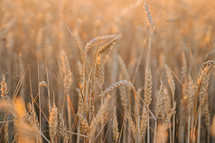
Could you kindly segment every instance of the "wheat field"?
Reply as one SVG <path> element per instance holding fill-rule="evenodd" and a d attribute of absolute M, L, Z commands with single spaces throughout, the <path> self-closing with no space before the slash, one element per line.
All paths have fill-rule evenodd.
<path fill-rule="evenodd" d="M 5 143 L 131 143 L 210 143 L 215 142 L 215 76 L 214 72 L 215 58 L 215 0 L 95 0 L 0 0 L 0 130 L 0 142 Z"/>

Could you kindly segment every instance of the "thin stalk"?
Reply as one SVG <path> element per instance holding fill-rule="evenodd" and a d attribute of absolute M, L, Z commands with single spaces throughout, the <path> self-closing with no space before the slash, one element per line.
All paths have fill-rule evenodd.
<path fill-rule="evenodd" d="M 50 114 L 51 110 L 51 106 L 50 97 L 51 99 L 50 95 L 49 82 L 50 84 L 49 79 L 49 77 L 47 63 L 47 54 L 45 58 L 46 69 L 47 83 L 48 99 L 48 109 Z"/>
<path fill-rule="evenodd" d="M 69 101 L 70 101 L 69 93 L 67 93 L 67 105 L 68 119 L 69 131 L 73 131 L 71 129 L 71 112 L 70 105 Z M 70 138 L 71 140 L 71 136 L 70 134 Z"/>
<path fill-rule="evenodd" d="M 129 103 L 128 108 L 129 114 L 133 114 L 131 112 L 131 101 L 130 90 L 129 92 L 129 96 L 128 99 L 129 97 L 128 105 Z M 127 137 L 128 143 L 132 142 L 131 141 L 131 138 L 129 134 L 130 128 L 130 126 L 128 126 L 127 129 L 127 133 L 128 137 L 127 135 L 128 139 Z M 128 121 L 127 118 L 126 121 Z"/>
<path fill-rule="evenodd" d="M 148 119 L 147 130 L 148 134 L 147 132 L 147 143 L 150 143 L 150 120 L 148 115 Z M 149 114 L 149 113 L 148 112 L 148 114 Z"/>
<path fill-rule="evenodd" d="M 83 73 L 84 71 L 83 76 L 83 89 L 84 87 L 83 94 L 84 92 L 85 96 L 86 101 L 85 99 L 86 108 L 89 109 L 90 109 L 91 103 L 91 99 L 89 98 L 92 98 L 91 95 L 87 95 L 89 94 L 89 89 L 90 91 L 89 87 L 91 79 L 92 74 L 94 70 L 96 62 L 96 57 L 98 52 L 99 46 L 99 40 L 97 43 L 96 53 L 94 58 L 92 68 L 91 66 L 90 73 L 88 75 L 88 82 L 86 78 L 85 80 L 86 76 L 86 68 L 87 64 L 86 63 L 87 54 L 86 50 L 85 53 L 83 63 Z M 89 120 L 91 120 L 90 110 L 89 113 Z M 87 103 L 88 99 L 89 101 L 87 105 Z M 86 81 L 86 85 L 85 83 Z M 85 90 L 86 88 L 86 92 Z"/>
<path fill-rule="evenodd" d="M 170 143 L 172 143 L 172 135 L 171 126 L 171 122 L 170 120 L 169 125 L 170 137 Z"/>
<path fill-rule="evenodd" d="M 104 116 L 102 116 L 101 128 L 104 124 Z M 102 138 L 104 133 L 105 132 L 101 131 L 101 143 L 103 142 Z M 102 97 L 101 102 L 101 107 L 104 103 L 104 97 Z"/>
<path fill-rule="evenodd" d="M 123 133 L 123 141 L 121 142 L 126 142 L 126 126 L 127 128 L 126 123 L 127 123 L 126 118 L 124 122 Z M 125 114 L 124 112 L 124 116 L 125 118 Z"/>
<path fill-rule="evenodd" d="M 38 85 L 39 99 L 39 107 L 40 105 L 39 112 L 39 118 L 40 122 L 39 120 L 40 126 L 40 132 L 41 130 L 41 100 L 40 89 L 39 82 L 40 78 L 39 69 L 40 71 L 39 66 L 40 65 L 39 62 L 40 62 L 39 57 L 39 52 L 38 54 L 37 61 L 38 75 Z"/>
<path fill-rule="evenodd" d="M 188 122 L 188 134 L 187 143 L 190 143 L 190 132 L 191 120 L 190 113 L 189 111 Z"/>
<path fill-rule="evenodd" d="M 210 135 L 208 131 L 207 142 L 208 143 L 210 143 Z"/>
<path fill-rule="evenodd" d="M 77 139 L 77 143 L 81 142 L 80 141 L 80 119 L 78 122 L 78 126 Z"/>
<path fill-rule="evenodd" d="M 155 120 L 154 135 L 154 143 L 156 143 L 156 139 L 157 129 L 157 120 Z"/>
<path fill-rule="evenodd" d="M 173 113 L 173 143 L 175 139 L 175 113 Z"/>
<path fill-rule="evenodd" d="M 152 34 L 153 32 L 151 27 L 150 29 L 150 34 L 149 32 L 150 36 L 149 34 L 148 48 L 147 54 L 146 65 L 146 69 L 149 69 L 149 65 L 151 50 L 152 38 Z"/>
<path fill-rule="evenodd" d="M 137 139 L 136 143 L 137 142 L 141 141 L 140 140 L 140 119 L 139 112 L 138 108 L 139 108 L 138 106 L 136 94 L 135 97 L 136 110 L 137 124 L 138 128 Z"/>
<path fill-rule="evenodd" d="M 194 116 L 194 112 L 192 112 L 191 115 L 191 129 L 194 125 L 194 120 L 195 120 Z M 191 142 L 193 143 L 192 139 Z M 194 110 L 194 109 L 195 108 L 191 109 Z"/>
<path fill-rule="evenodd" d="M 40 126 L 40 132 L 41 130 L 41 121 L 42 123 L 41 118 L 42 118 L 41 115 L 42 117 L 41 111 L 41 107 L 42 109 L 41 104 L 41 96 L 40 85 L 39 87 L 39 105 L 40 109 L 39 107 L 39 112 Z"/>
<path fill-rule="evenodd" d="M 201 107 L 199 113 L 198 126 L 198 138 L 197 143 L 200 143 L 200 138 L 201 124 Z"/>
<path fill-rule="evenodd" d="M 129 134 L 130 128 L 130 126 L 128 126 L 126 131 L 127 135 L 127 142 L 130 143 L 131 142 L 131 138 Z M 126 120 L 127 122 L 127 119 Z"/>
<path fill-rule="evenodd" d="M 83 68 L 82 66 L 83 70 L 83 78 L 82 76 L 83 80 L 82 83 L 83 81 L 82 85 L 83 87 L 82 90 L 83 95 L 84 93 L 85 99 L 86 99 L 88 99 L 88 95 L 85 93 L 85 89 L 86 83 L 85 85 L 86 79 L 86 53 L 85 51 L 83 62 Z M 86 104 L 87 108 L 88 110 L 89 108 L 88 107 L 88 103 L 87 105 L 86 102 L 87 103 L 86 100 L 85 100 L 86 103 L 85 104 Z"/>
<path fill-rule="evenodd" d="M 138 131 L 137 142 L 141 141 L 140 140 L 140 118 L 138 114 Z"/>

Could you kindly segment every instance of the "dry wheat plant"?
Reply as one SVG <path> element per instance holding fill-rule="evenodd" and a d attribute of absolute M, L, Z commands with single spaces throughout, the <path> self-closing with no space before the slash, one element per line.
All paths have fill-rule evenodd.
<path fill-rule="evenodd" d="M 214 72 L 215 58 L 215 0 L 209 0 L 70 0 L 0 0 L 0 140 L 3 143 L 124 143 L 210 143 L 215 142 L 215 76 Z"/>

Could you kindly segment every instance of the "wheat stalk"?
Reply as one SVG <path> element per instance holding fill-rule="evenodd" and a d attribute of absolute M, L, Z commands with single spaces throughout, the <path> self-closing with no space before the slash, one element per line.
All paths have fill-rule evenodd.
<path fill-rule="evenodd" d="M 208 103 L 206 103 L 203 108 L 203 114 L 205 117 L 205 124 L 207 128 L 207 142 L 209 143 L 210 141 L 210 129 L 211 123 L 210 119 L 211 121 L 210 116 L 209 107 Z"/>
<path fill-rule="evenodd" d="M 107 51 L 114 45 L 115 45 L 115 44 L 118 40 L 118 38 L 114 38 L 114 39 L 104 45 L 100 48 L 99 49 L 97 54 L 96 57 L 99 57 L 100 56 Z"/>
<path fill-rule="evenodd" d="M 30 103 L 28 103 L 27 106 L 27 110 L 28 110 L 27 114 L 27 118 L 30 123 L 30 124 L 35 125 L 39 130 L 39 124 L 37 116 L 34 108 L 32 104 Z"/>
<path fill-rule="evenodd" d="M 58 130 L 59 134 L 63 137 L 63 143 L 68 143 L 69 139 L 69 135 L 68 135 L 66 126 L 64 125 L 64 121 L 63 117 L 59 112 L 58 117 Z"/>
<path fill-rule="evenodd" d="M 4 75 L 2 75 L 1 86 L 0 90 L 1 92 L 1 96 L 4 100 L 5 99 L 7 98 L 8 90 L 7 83 Z"/>
<path fill-rule="evenodd" d="M 99 123 L 101 123 L 103 120 L 104 118 L 104 121 L 107 116 L 108 107 L 109 103 L 109 102 L 108 98 L 104 103 L 104 104 L 101 105 L 100 109 L 99 109 L 97 114 L 96 115 L 92 120 L 89 127 L 90 127 L 90 132 L 88 132 L 88 136 L 90 137 L 90 141 L 92 141 L 94 137 L 95 132 L 96 134 L 96 129 Z"/>
<path fill-rule="evenodd" d="M 144 2 L 144 7 L 147 19 L 148 25 L 150 25 L 151 28 L 153 25 L 153 20 L 150 12 L 149 9 L 148 4 L 147 6 L 146 2 Z"/>
<path fill-rule="evenodd" d="M 123 81 L 119 81 L 113 84 L 104 90 L 99 96 L 100 97 L 101 97 L 114 90 L 114 89 L 119 87 L 125 85 L 132 88 L 133 90 L 134 87 L 131 82 L 130 82 L 126 80 L 121 80 Z"/>
<path fill-rule="evenodd" d="M 145 108 L 143 108 L 142 114 L 142 118 L 140 123 L 140 127 L 141 139 L 144 143 L 145 141 L 146 128 L 150 129 L 149 128 L 149 114 Z M 148 138 L 147 136 L 147 140 L 150 140 Z"/>
<path fill-rule="evenodd" d="M 172 94 L 172 103 L 173 105 L 177 103 L 174 101 L 175 99 L 175 83 L 172 75 L 172 71 L 170 69 L 167 65 L 165 65 L 166 73 L 168 79 L 168 83 L 170 87 Z M 173 143 L 175 139 L 175 110 L 173 113 Z"/>
<path fill-rule="evenodd" d="M 4 134 L 4 143 L 9 143 L 9 134 L 8 130 L 9 124 L 7 121 L 4 126 L 3 132 Z"/>
<path fill-rule="evenodd" d="M 172 75 L 172 71 L 170 69 L 167 65 L 165 65 L 166 73 L 168 79 L 168 83 L 170 87 L 172 94 L 173 100 L 174 102 L 175 90 L 175 83 Z"/>
<path fill-rule="evenodd" d="M 90 130 L 89 124 L 86 118 L 84 117 L 82 116 L 84 115 L 78 114 L 79 120 L 80 120 L 81 128 L 85 134 L 89 132 Z"/>
<path fill-rule="evenodd" d="M 164 108 L 164 88 L 162 80 L 161 81 L 161 82 L 159 90 L 157 94 L 155 109 L 155 114 L 156 118 L 158 118 L 161 112 Z M 155 120 L 155 124 L 154 133 L 155 131 L 154 136 L 154 143 L 156 142 L 157 134 L 157 126 L 158 120 Z"/>
<path fill-rule="evenodd" d="M 132 119 L 131 115 L 127 112 L 126 111 L 126 115 L 125 113 L 127 120 L 128 118 L 128 123 L 130 128 L 132 132 L 133 137 L 136 141 L 137 137 L 137 129 L 135 123 Z"/>
<path fill-rule="evenodd" d="M 186 77 L 187 71 L 187 63 L 186 58 L 184 53 L 181 54 L 182 60 L 182 64 L 181 71 L 182 81 L 184 81 Z"/>
<path fill-rule="evenodd" d="M 100 88 L 102 89 L 104 82 L 104 67 L 103 58 L 102 60 L 101 56 L 100 56 L 96 58 L 96 65 L 95 72 L 95 76 L 99 81 Z"/>
<path fill-rule="evenodd" d="M 67 98 L 67 104 L 68 120 L 69 130 L 71 130 L 71 121 L 72 123 L 71 114 L 70 102 L 70 97 L 69 92 L 71 87 L 72 81 L 72 74 L 69 63 L 67 56 L 66 56 L 64 51 L 61 51 L 59 55 L 59 58 L 61 62 L 60 64 L 60 68 L 62 72 L 63 77 L 63 81 L 64 93 Z M 63 106 L 64 108 L 64 103 Z M 62 109 L 63 111 L 63 108 Z"/>
<path fill-rule="evenodd" d="M 117 119 L 116 108 L 114 109 L 113 118 L 113 127 L 112 125 L 113 136 L 114 142 L 117 143 L 119 138 L 120 132 L 119 134 L 118 127 L 118 123 Z"/>
<path fill-rule="evenodd" d="M 120 38 L 120 35 L 105 35 L 103 36 L 97 37 L 93 39 L 89 42 L 86 44 L 85 49 L 86 54 L 87 53 L 91 47 L 99 41 L 111 40 L 112 39 L 116 38 L 116 39 Z"/>
<path fill-rule="evenodd" d="M 150 104 L 151 104 L 152 96 L 152 78 L 151 69 L 147 69 L 146 72 L 145 80 L 144 91 L 144 100 L 147 107 L 148 109 Z"/>
<path fill-rule="evenodd" d="M 57 133 L 58 125 L 58 111 L 56 110 L 58 110 L 56 106 L 54 104 L 54 106 L 51 110 L 51 112 L 49 116 L 49 129 L 50 141 L 51 143 L 55 143 L 56 141 L 55 142 Z"/>
<path fill-rule="evenodd" d="M 157 94 L 157 98 L 155 99 L 157 99 L 155 109 L 155 116 L 158 118 L 161 112 L 164 108 L 163 109 L 164 103 L 164 87 L 162 82 L 161 80 L 161 84 L 159 90 Z"/>
<path fill-rule="evenodd" d="M 201 71 L 199 79 L 197 85 L 197 91 L 196 91 L 198 96 L 199 96 L 200 103 L 199 112 L 198 128 L 198 136 L 197 141 L 198 143 L 200 142 L 200 138 L 201 132 L 200 134 L 201 128 L 201 119 L 202 111 L 202 107 L 206 102 L 208 98 L 207 95 L 209 94 L 207 94 L 209 83 L 209 73 L 211 68 L 211 64 L 210 66 L 207 66 Z"/>
<path fill-rule="evenodd" d="M 188 112 L 189 116 L 188 114 L 188 140 L 187 138 L 188 142 L 189 143 L 190 141 L 190 134 L 191 120 L 191 112 L 193 107 L 194 99 L 194 91 L 195 93 L 194 88 L 193 82 L 190 76 L 189 77 L 188 85 L 186 86 L 188 86 L 187 89 L 188 105 L 187 107 L 188 107 L 189 114 Z"/>
<path fill-rule="evenodd" d="M 149 108 L 150 103 L 151 105 L 152 95 L 152 78 L 151 69 L 146 69 L 145 83 L 144 88 L 144 100 L 147 108 Z M 144 118 L 141 120 L 146 120 L 146 122 L 148 122 L 147 130 L 148 128 L 147 135 L 147 142 L 149 143 L 150 141 L 150 128 L 149 124 L 150 124 L 150 120 L 148 118 L 147 120 L 145 119 Z M 149 115 L 142 115 L 145 117 L 149 118 Z M 147 113 L 145 112 L 145 114 L 149 114 Z"/>
<path fill-rule="evenodd" d="M 128 70 L 122 58 L 120 58 L 122 57 L 118 55 L 118 59 L 121 71 L 122 71 L 122 77 L 127 80 L 131 79 L 129 77 L 129 75 Z"/>

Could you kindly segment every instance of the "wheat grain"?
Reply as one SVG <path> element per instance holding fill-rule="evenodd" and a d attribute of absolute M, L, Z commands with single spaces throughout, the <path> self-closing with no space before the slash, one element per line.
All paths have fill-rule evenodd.
<path fill-rule="evenodd" d="M 119 35 L 105 35 L 103 36 L 97 37 L 93 39 L 89 42 L 86 44 L 85 48 L 85 52 L 89 51 L 90 48 L 99 41 L 111 40 L 112 39 L 117 38 L 117 39 L 121 36 Z"/>
<path fill-rule="evenodd" d="M 96 129 L 99 123 L 101 123 L 104 118 L 104 121 L 107 117 L 108 112 L 107 114 L 108 109 L 109 101 L 107 98 L 106 101 L 105 100 L 104 104 L 101 105 L 100 109 L 99 109 L 97 114 L 96 115 L 92 120 L 90 124 L 90 132 L 88 133 L 90 138 L 91 139 L 95 138 L 94 137 L 95 132 L 96 134 Z"/>
<path fill-rule="evenodd" d="M 162 81 L 160 87 L 160 88 L 157 95 L 158 97 L 157 98 L 155 110 L 155 115 L 157 118 L 163 109 L 164 103 L 164 87 Z"/>
<path fill-rule="evenodd" d="M 32 104 L 30 103 L 28 103 L 27 106 L 27 111 L 28 109 L 27 115 L 27 119 L 29 123 L 30 121 L 30 124 L 35 125 L 37 127 L 38 127 L 39 130 L 39 124 L 38 119 L 34 108 Z"/>
<path fill-rule="evenodd" d="M 64 87 L 65 92 L 67 95 L 71 87 L 72 78 L 72 74 L 69 63 L 67 56 L 66 56 L 64 51 L 61 51 L 59 55 L 59 58 L 61 62 L 60 64 L 60 68 L 62 72 L 63 75 L 63 79 L 64 83 L 63 81 Z"/>
<path fill-rule="evenodd" d="M 9 124 L 7 121 L 4 126 L 3 132 L 4 134 L 4 143 L 9 143 L 9 134 L 8 130 Z"/>
<path fill-rule="evenodd" d="M 149 122 L 148 118 L 149 120 L 148 116 L 149 118 L 149 114 L 145 108 L 143 108 L 142 117 L 140 124 L 140 131 L 142 140 L 145 140 L 145 136 L 146 132 L 147 124 Z"/>
<path fill-rule="evenodd" d="M 57 128 L 58 124 L 58 111 L 56 110 L 58 110 L 56 106 L 54 106 L 53 108 L 52 106 L 51 112 L 49 116 L 49 129 L 50 141 L 51 143 L 55 143 L 57 132 L 57 130 L 58 126 Z"/>
<path fill-rule="evenodd" d="M 170 69 L 167 65 L 165 65 L 166 73 L 168 79 L 168 83 L 171 89 L 172 93 L 173 100 L 174 100 L 175 92 L 175 83 L 173 78 L 172 73 Z"/>
<path fill-rule="evenodd" d="M 144 91 L 144 100 L 147 107 L 148 109 L 150 104 L 151 104 L 152 96 L 152 78 L 151 69 L 147 69 L 146 72 L 145 80 Z"/>
<path fill-rule="evenodd" d="M 119 88 L 120 94 L 120 98 L 122 106 L 123 106 L 124 110 L 128 109 L 128 105 L 129 103 L 128 99 L 128 95 L 127 95 L 129 91 L 125 89 L 127 88 L 123 86 L 122 86 L 120 87 Z"/>
<path fill-rule="evenodd" d="M 4 75 L 3 74 L 2 78 L 0 92 L 1 90 L 1 97 L 4 99 L 8 98 L 7 97 L 8 92 L 6 80 Z"/>
<path fill-rule="evenodd" d="M 116 108 L 114 109 L 113 118 L 113 124 L 112 128 L 113 132 L 113 136 L 114 142 L 116 142 L 117 143 L 119 138 L 118 124 L 116 112 Z"/>
<path fill-rule="evenodd" d="M 130 128 L 132 132 L 133 138 L 136 139 L 137 135 L 137 129 L 135 123 L 132 119 L 132 118 L 128 112 L 126 112 L 126 115 L 125 113 L 127 120 L 128 118 L 128 123 Z"/>
<path fill-rule="evenodd" d="M 210 66 L 209 68 L 208 66 L 204 68 L 201 73 L 197 84 L 197 93 L 199 97 L 200 102 L 200 106 L 202 106 L 205 102 L 207 98 L 207 94 L 209 83 L 209 72 L 210 68 L 209 70 Z"/>
<path fill-rule="evenodd" d="M 89 133 L 90 129 L 87 119 L 84 117 L 82 117 L 84 116 L 79 114 L 78 116 L 80 121 L 81 127 L 81 129 L 84 131 L 82 132 L 86 134 Z"/>
<path fill-rule="evenodd" d="M 148 25 L 150 25 L 151 28 L 153 26 L 153 22 L 151 14 L 149 10 L 149 8 L 147 4 L 145 3 L 147 2 L 144 2 L 144 6 L 146 15 L 147 15 L 147 19 Z"/>
<path fill-rule="evenodd" d="M 95 73 L 95 77 L 99 80 L 99 84 L 101 88 L 102 89 L 104 82 L 104 77 L 105 79 L 104 74 L 104 69 L 103 58 L 102 60 L 101 56 L 100 56 L 96 58 L 96 64 Z"/>
<path fill-rule="evenodd" d="M 110 92 L 114 90 L 114 89 L 119 87 L 125 85 L 133 89 L 134 89 L 134 87 L 131 82 L 130 82 L 126 80 L 121 80 L 123 81 L 119 81 L 113 84 L 104 90 L 99 96 L 100 97 L 101 97 Z"/>
<path fill-rule="evenodd" d="M 67 129 L 65 125 L 64 126 L 64 121 L 63 117 L 59 112 L 58 117 L 58 130 L 59 134 L 63 137 L 63 143 L 68 143 L 69 139 L 69 136 L 67 132 L 66 133 Z"/>
<path fill-rule="evenodd" d="M 118 39 L 116 38 L 115 38 L 109 42 L 101 47 L 102 48 L 99 48 L 97 55 L 98 58 L 100 56 L 107 51 L 114 45 L 116 44 L 114 43 L 116 43 Z"/>
<path fill-rule="evenodd" d="M 188 103 L 188 109 L 191 110 L 193 106 L 194 98 L 194 94 L 195 92 L 193 82 L 190 76 L 189 75 L 189 80 L 187 89 Z"/>
<path fill-rule="evenodd" d="M 121 71 L 122 71 L 123 79 L 129 80 L 130 79 L 129 76 L 128 70 L 122 58 L 118 55 L 118 59 Z"/>

